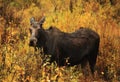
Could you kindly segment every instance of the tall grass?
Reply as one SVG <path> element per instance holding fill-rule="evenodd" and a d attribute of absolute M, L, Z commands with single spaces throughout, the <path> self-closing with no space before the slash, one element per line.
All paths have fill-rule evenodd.
<path fill-rule="evenodd" d="M 48 1 L 50 0 L 45 0 L 47 1 L 41 1 L 41 7 L 40 7 L 34 3 L 30 2 L 29 5 L 25 6 L 20 9 L 18 6 L 14 6 L 13 3 L 9 6 L 8 11 L 3 11 L 8 13 L 8 19 L 11 12 L 12 10 L 12 16 L 13 20 L 8 23 L 6 23 L 7 20 L 1 14 L 0 19 L 0 43 L 1 41 L 0 48 L 1 52 L 0 53 L 0 81 L 3 82 L 90 82 L 94 81 L 99 82 L 116 82 L 120 81 L 120 63 L 119 65 L 120 59 L 120 30 L 119 19 L 119 15 L 116 14 L 117 9 L 119 9 L 117 2 L 114 6 L 109 3 L 105 3 L 103 6 L 94 0 L 91 2 L 87 2 L 82 0 L 78 0 L 78 2 L 73 1 L 73 12 L 70 12 L 69 7 L 69 0 L 62 2 L 64 3 L 63 5 L 61 1 L 52 2 L 50 2 L 55 0 Z M 95 76 L 93 79 L 89 73 L 89 75 L 85 77 L 82 73 L 80 66 L 66 67 L 58 67 L 55 62 L 51 64 L 48 62 L 50 58 L 50 55 L 46 56 L 42 54 L 42 50 L 39 50 L 35 52 L 33 48 L 28 46 L 30 34 L 29 33 L 29 28 L 30 26 L 29 19 L 34 16 L 38 22 L 42 16 L 46 16 L 46 20 L 43 26 L 44 26 L 45 29 L 50 27 L 51 25 L 56 27 L 65 32 L 73 32 L 81 27 L 89 28 L 92 29 L 97 32 L 100 36 L 100 43 L 99 54 L 97 60 L 96 67 Z M 88 69 L 86 72 L 90 72 Z M 18 3 L 22 3 L 24 2 L 20 2 Z M 56 10 L 53 9 L 56 8 Z M 116 17 L 118 18 L 113 18 Z"/>

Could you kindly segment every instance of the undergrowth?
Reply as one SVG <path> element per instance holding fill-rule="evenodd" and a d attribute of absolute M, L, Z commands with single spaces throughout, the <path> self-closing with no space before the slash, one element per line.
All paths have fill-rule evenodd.
<path fill-rule="evenodd" d="M 0 56 L 0 82 L 94 82 L 92 81 L 99 82 L 119 82 L 120 80 L 120 63 L 119 65 L 120 59 L 120 8 L 119 4 L 120 4 L 119 0 L 114 1 L 112 0 L 103 0 L 104 2 L 100 0 L 90 0 L 92 1 L 86 0 L 60 0 L 62 1 L 48 0 L 43 1 L 37 0 L 27 0 L 27 3 L 23 0 L 19 1 L 20 0 L 1 0 L 0 3 L 0 44 L 0 51 L 1 49 Z M 29 20 L 31 17 L 35 17 L 38 22 L 40 20 L 42 16 L 46 16 L 45 24 L 42 26 L 46 29 L 50 27 L 51 25 L 56 27 L 65 32 L 73 32 L 81 27 L 89 28 L 92 29 L 97 32 L 100 36 L 100 45 L 99 52 L 96 65 L 95 77 L 93 78 L 90 73 L 89 75 L 88 76 L 84 76 L 81 70 L 81 67 L 79 66 L 65 67 L 67 66 L 60 67 L 59 68 L 55 62 L 54 61 L 51 65 L 49 62 L 50 56 L 48 55 L 43 55 L 41 50 L 34 51 L 34 49 L 28 45 L 29 43 L 29 36 L 30 38 L 29 29 L 30 25 Z M 85 71 L 89 73 L 91 72 L 89 71 Z"/>

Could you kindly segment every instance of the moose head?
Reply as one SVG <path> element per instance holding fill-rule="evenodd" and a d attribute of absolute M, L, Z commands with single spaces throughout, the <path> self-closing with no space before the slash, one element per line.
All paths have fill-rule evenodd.
<path fill-rule="evenodd" d="M 44 18 L 43 16 L 39 22 L 36 22 L 34 17 L 33 16 L 30 20 L 30 23 L 31 27 L 29 28 L 30 32 L 30 36 L 31 34 L 30 39 L 29 46 L 38 47 L 42 46 L 45 39 L 44 35 L 46 35 L 44 33 L 45 31 L 42 26 L 45 20 L 45 16 Z M 38 41 L 42 41 L 38 39 L 43 39 L 43 41 L 41 42 Z"/>

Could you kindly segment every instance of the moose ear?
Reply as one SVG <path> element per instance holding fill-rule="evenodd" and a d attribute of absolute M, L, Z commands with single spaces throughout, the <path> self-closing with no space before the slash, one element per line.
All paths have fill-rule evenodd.
<path fill-rule="evenodd" d="M 42 17 L 39 23 L 42 28 L 42 24 L 43 24 L 45 20 L 45 16 L 43 17 Z"/>
<path fill-rule="evenodd" d="M 35 18 L 33 17 L 31 18 L 30 19 L 30 23 L 31 25 L 35 23 Z"/>

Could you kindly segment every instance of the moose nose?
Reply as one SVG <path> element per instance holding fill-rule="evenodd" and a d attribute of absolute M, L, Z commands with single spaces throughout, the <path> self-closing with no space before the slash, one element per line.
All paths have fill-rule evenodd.
<path fill-rule="evenodd" d="M 29 46 L 35 46 L 37 41 L 37 39 L 33 38 L 31 38 L 30 41 Z"/>

